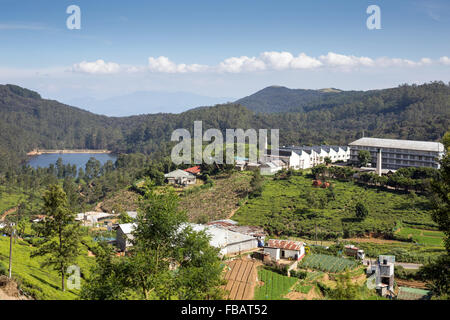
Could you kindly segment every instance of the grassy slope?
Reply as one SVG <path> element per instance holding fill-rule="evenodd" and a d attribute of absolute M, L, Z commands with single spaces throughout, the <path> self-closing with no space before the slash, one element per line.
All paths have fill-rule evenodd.
<path fill-rule="evenodd" d="M 0 186 L 0 214 L 1 214 L 5 211 L 14 207 L 18 205 L 20 201 L 25 199 L 25 197 L 23 193 L 19 191 L 15 190 L 9 190 L 9 193 L 5 186 Z"/>
<path fill-rule="evenodd" d="M 17 240 L 13 247 L 13 275 L 21 285 L 22 290 L 30 294 L 35 298 L 39 300 L 65 300 L 76 299 L 78 296 L 77 291 L 73 290 L 62 292 L 60 288 L 61 284 L 61 278 L 55 271 L 47 268 L 43 268 L 39 265 L 42 261 L 42 257 L 30 258 L 30 254 L 34 249 L 25 241 Z M 83 255 L 78 258 L 77 264 L 81 269 L 82 276 L 88 275 L 90 267 L 94 264 L 94 258 L 87 256 L 87 249 L 83 248 Z M 9 263 L 9 238 L 5 237 L 0 237 L 0 264 L 7 268 Z"/>
<path fill-rule="evenodd" d="M 251 200 L 237 211 L 235 219 L 242 224 L 259 225 L 271 224 L 275 221 L 279 223 L 279 227 L 284 235 L 295 236 L 312 236 L 315 232 L 313 225 L 317 224 L 318 233 L 334 234 L 339 237 L 360 235 L 372 233 L 391 233 L 397 221 L 402 221 L 419 223 L 432 224 L 426 199 L 420 196 L 412 198 L 405 194 L 362 187 L 351 182 L 345 182 L 333 181 L 336 200 L 331 200 L 322 208 L 312 208 L 307 199 L 307 193 L 318 197 L 322 196 L 326 198 L 326 190 L 312 187 L 310 177 L 292 177 L 290 181 L 280 180 L 267 180 L 262 196 Z M 369 210 L 369 215 L 363 222 L 355 219 L 355 206 L 358 201 L 363 201 Z"/>
<path fill-rule="evenodd" d="M 235 173 L 229 177 L 220 177 L 214 178 L 214 186 L 208 189 L 199 189 L 180 198 L 180 208 L 187 210 L 190 220 L 196 222 L 203 222 L 226 218 L 231 212 L 239 207 L 239 203 L 246 197 L 249 189 L 249 182 L 251 179 L 251 175 L 247 173 Z"/>

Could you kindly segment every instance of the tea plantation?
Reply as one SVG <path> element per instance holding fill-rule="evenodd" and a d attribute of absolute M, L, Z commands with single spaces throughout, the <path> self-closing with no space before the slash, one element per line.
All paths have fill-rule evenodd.
<path fill-rule="evenodd" d="M 271 178 L 266 178 L 264 188 L 261 196 L 250 200 L 238 210 L 233 219 L 244 225 L 257 225 L 262 226 L 273 236 L 293 236 L 313 239 L 317 233 L 319 239 L 331 239 L 346 238 L 371 234 L 393 237 L 395 224 L 410 223 L 418 227 L 436 228 L 430 217 L 430 208 L 428 200 L 423 196 L 401 192 L 369 187 L 350 182 L 332 181 L 332 190 L 314 187 L 312 185 L 312 178 L 305 176 L 294 176 L 287 180 L 275 180 Z M 355 206 L 359 201 L 363 201 L 369 212 L 367 219 L 361 220 L 355 217 Z"/>

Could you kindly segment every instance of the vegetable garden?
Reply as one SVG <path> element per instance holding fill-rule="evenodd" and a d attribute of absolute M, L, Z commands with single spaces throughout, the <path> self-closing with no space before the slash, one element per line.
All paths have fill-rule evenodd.
<path fill-rule="evenodd" d="M 299 266 L 303 268 L 306 268 L 320 270 L 324 272 L 339 273 L 349 270 L 354 269 L 359 264 L 355 260 L 351 260 L 346 258 L 340 258 L 335 256 L 320 254 L 312 254 L 305 257 L 302 261 Z"/>
<path fill-rule="evenodd" d="M 298 278 L 292 277 L 288 277 L 267 269 L 261 268 L 258 271 L 258 279 L 265 284 L 256 288 L 255 293 L 254 300 L 281 300 L 288 293 L 290 289 L 298 280 Z"/>

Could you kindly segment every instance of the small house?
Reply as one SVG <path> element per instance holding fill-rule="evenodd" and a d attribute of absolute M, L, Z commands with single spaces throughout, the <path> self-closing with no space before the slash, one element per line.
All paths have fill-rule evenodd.
<path fill-rule="evenodd" d="M 304 257 L 305 253 L 304 243 L 299 241 L 285 240 L 280 240 L 270 239 L 264 247 L 264 253 L 268 253 L 273 260 L 277 261 L 281 259 L 289 259 L 300 260 Z"/>
<path fill-rule="evenodd" d="M 132 234 L 133 230 L 137 227 L 135 223 L 128 223 L 126 224 L 119 224 L 117 228 L 116 229 L 116 243 L 118 247 L 121 251 L 125 251 L 128 247 L 132 246 L 133 235 Z"/>
<path fill-rule="evenodd" d="M 189 185 L 195 184 L 196 182 L 196 177 L 193 173 L 187 172 L 183 170 L 178 169 L 176 170 L 171 172 L 164 175 L 166 180 L 170 184 L 176 184 L 184 186 Z"/>

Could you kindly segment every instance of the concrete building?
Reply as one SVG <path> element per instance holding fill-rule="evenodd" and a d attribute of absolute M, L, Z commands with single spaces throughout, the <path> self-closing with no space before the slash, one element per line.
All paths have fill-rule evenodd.
<path fill-rule="evenodd" d="M 287 259 L 300 260 L 304 257 L 305 253 L 304 243 L 303 242 L 287 240 L 282 240 L 270 239 L 264 247 L 264 253 L 269 254 L 272 260 L 277 261 L 281 259 Z"/>
<path fill-rule="evenodd" d="M 210 240 L 210 245 L 219 249 L 221 256 L 233 254 L 238 254 L 258 248 L 258 237 L 238 232 L 232 231 L 226 228 L 219 227 L 212 225 L 204 225 L 188 223 L 180 227 L 180 231 L 188 226 L 197 232 L 203 231 L 212 238 Z M 122 251 L 126 251 L 132 244 L 133 236 L 132 231 L 138 226 L 134 223 L 130 223 L 126 224 L 120 224 L 116 230 L 116 241 L 118 248 Z"/>
<path fill-rule="evenodd" d="M 372 167 L 377 167 L 380 157 L 382 161 L 381 169 L 392 169 L 396 170 L 405 167 L 421 167 L 440 168 L 439 161 L 443 156 L 445 151 L 444 144 L 437 142 L 416 141 L 408 140 L 382 139 L 373 138 L 362 138 L 349 144 L 351 150 L 350 155 L 350 160 L 354 163 L 358 163 L 358 152 L 365 149 L 371 153 Z"/>
<path fill-rule="evenodd" d="M 367 270 L 367 275 L 370 276 L 375 275 L 375 288 L 381 296 L 394 296 L 394 274 L 395 256 L 380 255 L 377 261 L 369 266 Z"/>

